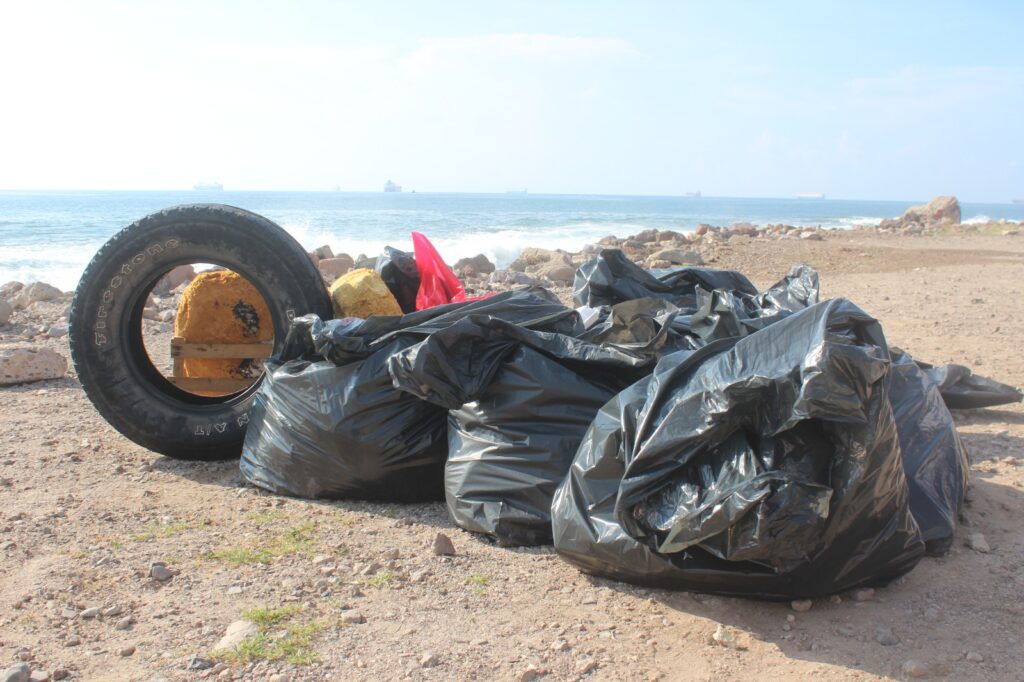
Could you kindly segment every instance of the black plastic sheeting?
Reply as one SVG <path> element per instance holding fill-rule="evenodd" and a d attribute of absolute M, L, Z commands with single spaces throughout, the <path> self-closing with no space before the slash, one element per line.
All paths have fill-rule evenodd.
<path fill-rule="evenodd" d="M 389 246 L 384 248 L 382 255 L 376 260 L 375 269 L 396 299 L 403 313 L 410 313 L 416 311 L 416 299 L 420 284 L 420 277 L 414 255 Z"/>
<path fill-rule="evenodd" d="M 1024 401 L 1024 393 L 1018 388 L 984 377 L 974 375 L 969 368 L 954 364 L 937 367 L 918 361 L 917 363 L 937 385 L 945 403 L 950 409 L 969 409 L 990 407 Z"/>
<path fill-rule="evenodd" d="M 555 547 L 563 557 L 588 572 L 630 582 L 702 591 L 773 598 L 811 597 L 888 581 L 913 568 L 924 553 L 924 540 L 912 514 L 889 392 L 889 352 L 879 324 L 850 302 L 838 299 L 811 306 L 745 338 L 717 340 L 695 351 L 679 351 L 662 359 L 651 376 L 629 387 L 601 409 L 584 438 L 569 473 L 555 495 L 552 510 Z"/>
<path fill-rule="evenodd" d="M 695 289 L 695 309 L 686 311 L 665 300 L 653 298 L 636 299 L 596 310 L 597 321 L 577 338 L 522 329 L 497 319 L 473 316 L 427 338 L 419 344 L 391 356 L 390 367 L 395 385 L 418 397 L 450 409 L 449 456 L 445 472 L 445 491 L 450 517 L 463 529 L 488 535 L 504 545 L 551 544 L 550 504 L 594 415 L 612 396 L 651 372 L 658 357 L 678 349 L 697 347 L 717 337 L 746 335 L 817 300 L 818 279 L 815 270 L 800 264 L 778 283 L 762 294 Z"/>
<path fill-rule="evenodd" d="M 410 502 L 441 498 L 444 461 L 447 457 L 447 410 L 395 389 L 387 368 L 389 356 L 474 313 L 503 319 L 522 326 L 566 333 L 581 332 L 579 314 L 557 302 L 547 291 L 538 288 L 502 294 L 479 301 L 446 305 L 399 317 L 348 318 L 324 322 L 315 316 L 300 317 L 293 324 L 281 355 L 267 363 L 265 379 L 255 399 L 243 447 L 241 470 L 248 482 L 277 493 L 310 498 L 355 498 Z"/>
<path fill-rule="evenodd" d="M 659 324 L 635 326 L 628 335 L 617 329 L 618 344 L 595 344 L 567 335 L 529 330 L 492 317 L 474 315 L 389 358 L 390 369 L 395 385 L 420 398 L 449 409 L 449 456 L 445 470 L 445 493 L 450 516 L 460 528 L 490 536 L 505 545 L 535 545 L 552 543 L 550 510 L 553 493 L 564 477 L 582 438 L 597 411 L 618 392 L 651 372 L 668 330 Z"/>
<path fill-rule="evenodd" d="M 657 277 L 630 260 L 620 249 L 604 249 L 593 259 L 582 264 L 577 271 L 574 279 L 573 293 L 576 304 L 591 306 L 612 305 L 633 299 L 646 298 L 656 298 L 670 301 L 681 307 L 688 307 L 694 304 L 696 286 L 708 291 L 719 289 L 749 295 L 757 295 L 757 289 L 743 274 L 734 271 L 708 268 L 688 267 L 669 270 Z"/>
<path fill-rule="evenodd" d="M 969 459 L 934 377 L 919 367 L 909 355 L 897 349 L 892 349 L 890 397 L 899 438 L 902 460 L 909 488 L 911 510 L 920 530 L 929 555 L 941 555 L 947 551 L 952 543 L 969 478 Z"/>

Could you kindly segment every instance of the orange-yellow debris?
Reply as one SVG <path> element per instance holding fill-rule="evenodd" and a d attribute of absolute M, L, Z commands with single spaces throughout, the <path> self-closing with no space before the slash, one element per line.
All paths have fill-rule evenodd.
<path fill-rule="evenodd" d="M 273 322 L 267 305 L 254 287 L 245 279 L 236 273 L 227 271 L 200 272 L 182 293 L 174 324 L 174 335 L 192 343 L 254 343 L 273 339 Z M 181 375 L 189 377 L 232 378 L 257 378 L 263 369 L 260 360 L 237 359 L 183 358 Z"/>
<path fill-rule="evenodd" d="M 330 293 L 336 317 L 354 317 L 365 318 L 375 315 L 401 315 L 402 311 L 397 301 L 379 275 L 373 269 L 361 268 L 349 272 L 338 278 L 330 287 Z"/>

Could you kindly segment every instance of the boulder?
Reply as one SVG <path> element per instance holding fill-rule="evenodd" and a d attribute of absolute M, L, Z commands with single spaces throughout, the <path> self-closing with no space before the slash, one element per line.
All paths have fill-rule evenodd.
<path fill-rule="evenodd" d="M 636 241 L 643 243 L 649 243 L 658 241 L 658 231 L 654 229 L 647 229 L 649 230 L 644 230 L 636 234 L 633 238 Z"/>
<path fill-rule="evenodd" d="M 959 224 L 961 220 L 961 212 L 956 196 L 942 195 L 933 199 L 926 204 L 913 206 L 906 210 L 899 221 L 906 223 L 946 223 Z"/>
<path fill-rule="evenodd" d="M 616 247 L 620 244 L 620 240 L 614 235 L 609 235 L 599 240 L 597 243 L 599 246 L 610 247 Z"/>
<path fill-rule="evenodd" d="M 172 290 L 186 283 L 190 282 L 195 276 L 195 271 L 192 265 L 182 265 L 172 269 L 159 280 L 153 289 L 153 293 L 158 295 L 165 296 L 169 294 Z"/>
<path fill-rule="evenodd" d="M 730 228 L 731 233 L 735 235 L 741 235 L 753 237 L 757 235 L 757 228 L 749 222 L 738 222 L 733 224 Z"/>
<path fill-rule="evenodd" d="M 823 239 L 821 235 L 816 232 L 812 231 L 805 231 L 800 234 L 800 240 L 810 240 L 819 241 Z"/>
<path fill-rule="evenodd" d="M 567 254 L 562 252 L 530 247 L 525 249 L 520 253 L 519 257 L 508 266 L 509 270 L 520 272 L 528 272 L 540 265 L 554 261 L 568 264 L 570 262 Z"/>
<path fill-rule="evenodd" d="M 34 282 L 27 285 L 17 292 L 10 300 L 11 305 L 16 309 L 23 309 L 36 302 L 53 300 L 62 296 L 62 292 L 57 288 L 42 282 Z"/>
<path fill-rule="evenodd" d="M 319 260 L 331 259 L 335 257 L 334 253 L 329 245 L 322 245 L 309 254 Z"/>
<path fill-rule="evenodd" d="M 657 237 L 657 242 L 664 242 L 678 240 L 686 240 L 685 236 L 679 233 L 669 230 L 664 231 L 659 231 Z"/>
<path fill-rule="evenodd" d="M 707 224 L 699 224 L 695 230 L 695 234 L 699 236 L 706 234 L 712 227 L 711 225 Z"/>
<path fill-rule="evenodd" d="M 457 273 L 465 273 L 466 267 L 471 267 L 475 274 L 489 274 L 495 272 L 495 266 L 484 254 L 479 254 L 471 258 L 464 258 L 457 261 L 453 269 Z"/>
<path fill-rule="evenodd" d="M 489 276 L 489 282 L 492 284 L 515 285 L 527 285 L 534 284 L 535 280 L 525 273 L 508 270 L 497 270 Z"/>
<path fill-rule="evenodd" d="M 575 276 L 576 268 L 572 265 L 557 261 L 552 261 L 542 265 L 536 269 L 535 274 L 539 276 L 544 277 L 553 282 L 558 283 L 567 284 L 572 282 Z"/>
<path fill-rule="evenodd" d="M 4 299 L 0 298 L 0 327 L 8 323 L 13 312 L 12 306 Z"/>
<path fill-rule="evenodd" d="M 7 299 L 11 297 L 23 288 L 25 286 L 21 282 L 15 281 L 10 281 L 0 286 L 0 299 Z"/>
<path fill-rule="evenodd" d="M 321 273 L 332 282 L 353 269 L 354 265 L 353 258 L 344 254 L 342 254 L 336 257 L 326 258 L 318 261 L 317 265 Z"/>
<path fill-rule="evenodd" d="M 693 251 L 686 251 L 679 249 L 664 249 L 653 253 L 648 260 L 652 262 L 659 261 L 665 261 L 675 265 L 702 265 L 704 261 L 699 254 Z"/>
<path fill-rule="evenodd" d="M 375 315 L 401 315 L 402 311 L 397 301 L 380 276 L 374 270 L 367 268 L 360 268 L 351 271 L 337 279 L 330 287 L 330 293 L 335 313 L 338 317 L 354 317 L 365 318 Z"/>
<path fill-rule="evenodd" d="M 59 353 L 47 348 L 14 348 L 0 350 L 0 385 L 12 385 L 59 378 L 63 377 L 68 367 L 67 359 Z"/>

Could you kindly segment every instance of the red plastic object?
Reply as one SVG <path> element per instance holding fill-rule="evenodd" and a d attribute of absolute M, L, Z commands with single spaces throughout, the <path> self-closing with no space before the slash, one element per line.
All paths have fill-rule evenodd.
<path fill-rule="evenodd" d="M 426 236 L 418 232 L 412 232 L 416 265 L 420 276 L 420 285 L 416 299 L 416 309 L 420 310 L 453 302 L 472 300 L 485 297 L 466 297 L 462 284 L 445 262 Z"/>

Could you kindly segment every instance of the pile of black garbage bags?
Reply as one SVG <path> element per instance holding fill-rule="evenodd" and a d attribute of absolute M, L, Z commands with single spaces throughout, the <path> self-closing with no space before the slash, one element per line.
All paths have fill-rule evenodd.
<path fill-rule="evenodd" d="M 251 417 L 240 468 L 251 483 L 278 493 L 310 498 L 356 498 L 408 503 L 444 498 L 454 523 L 504 545 L 553 545 L 562 557 L 589 573 L 645 585 L 770 598 L 812 597 L 886 582 L 912 569 L 924 554 L 942 554 L 950 546 L 968 481 L 968 458 L 948 410 L 1020 401 L 1022 392 L 953 366 L 933 368 L 888 345 L 878 322 L 846 299 L 818 301 L 818 275 L 812 268 L 798 264 L 778 283 L 761 293 L 739 272 L 699 268 L 647 272 L 613 249 L 580 266 L 573 288 L 578 309 L 565 306 L 543 287 L 528 287 L 469 302 L 444 305 L 396 317 L 323 321 L 312 315 L 295 320 L 281 354 L 271 360 Z"/>

